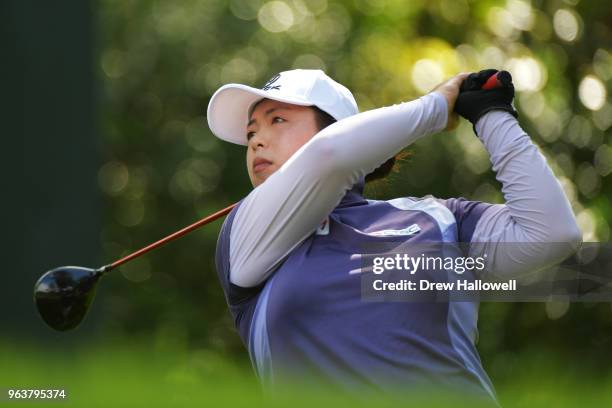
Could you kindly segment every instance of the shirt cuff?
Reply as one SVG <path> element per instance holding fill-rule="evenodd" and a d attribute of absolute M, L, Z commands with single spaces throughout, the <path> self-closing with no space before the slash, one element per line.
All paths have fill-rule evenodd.
<path fill-rule="evenodd" d="M 446 98 L 441 94 L 435 91 L 434 91 L 420 98 L 425 102 L 432 105 L 432 109 L 430 117 L 433 119 L 430 125 L 430 132 L 435 133 L 439 132 L 443 130 L 447 127 L 448 119 L 448 104 Z"/>
<path fill-rule="evenodd" d="M 487 132 L 489 127 L 494 127 L 500 123 L 505 120 L 512 119 L 517 120 L 514 116 L 508 112 L 503 110 L 491 110 L 480 117 L 474 126 L 474 130 L 477 135 L 481 139 L 489 134 L 495 132 Z"/>

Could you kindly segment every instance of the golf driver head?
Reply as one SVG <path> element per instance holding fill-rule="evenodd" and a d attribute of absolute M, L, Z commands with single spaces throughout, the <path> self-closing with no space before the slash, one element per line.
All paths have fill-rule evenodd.
<path fill-rule="evenodd" d="M 95 270 L 88 268 L 72 266 L 63 266 L 46 272 L 36 283 L 34 289 L 34 299 L 39 313 L 47 325 L 58 331 L 66 331 L 74 328 L 81 323 L 93 300 L 97 284 L 104 271 L 100 269 Z"/>

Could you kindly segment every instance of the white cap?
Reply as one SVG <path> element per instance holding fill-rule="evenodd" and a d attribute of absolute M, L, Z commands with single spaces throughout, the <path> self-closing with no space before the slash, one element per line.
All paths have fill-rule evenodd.
<path fill-rule="evenodd" d="M 240 84 L 227 84 L 218 89 L 210 100 L 207 111 L 208 124 L 212 132 L 219 138 L 236 144 L 247 145 L 246 133 L 249 111 L 252 105 L 261 99 L 266 98 L 297 105 L 308 106 L 314 105 L 339 120 L 358 113 L 358 108 L 352 93 L 344 86 L 330 78 L 322 70 L 300 69 L 281 72 L 273 77 L 260 89 Z"/>

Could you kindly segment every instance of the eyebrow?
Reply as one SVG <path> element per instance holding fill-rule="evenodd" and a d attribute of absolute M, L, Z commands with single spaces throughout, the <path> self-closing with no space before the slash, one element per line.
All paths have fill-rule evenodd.
<path fill-rule="evenodd" d="M 293 108 L 287 107 L 275 107 L 269 109 L 265 112 L 264 116 L 267 116 L 275 111 L 280 110 L 290 110 Z M 247 127 L 256 122 L 256 119 L 250 119 L 247 125 Z"/>

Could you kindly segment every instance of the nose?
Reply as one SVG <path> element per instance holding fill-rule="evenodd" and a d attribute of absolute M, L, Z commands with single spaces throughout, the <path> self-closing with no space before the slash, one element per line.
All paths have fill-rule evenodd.
<path fill-rule="evenodd" d="M 263 131 L 259 131 L 255 133 L 255 134 L 249 141 L 249 145 L 253 150 L 257 150 L 259 148 L 267 146 L 268 141 Z"/>

